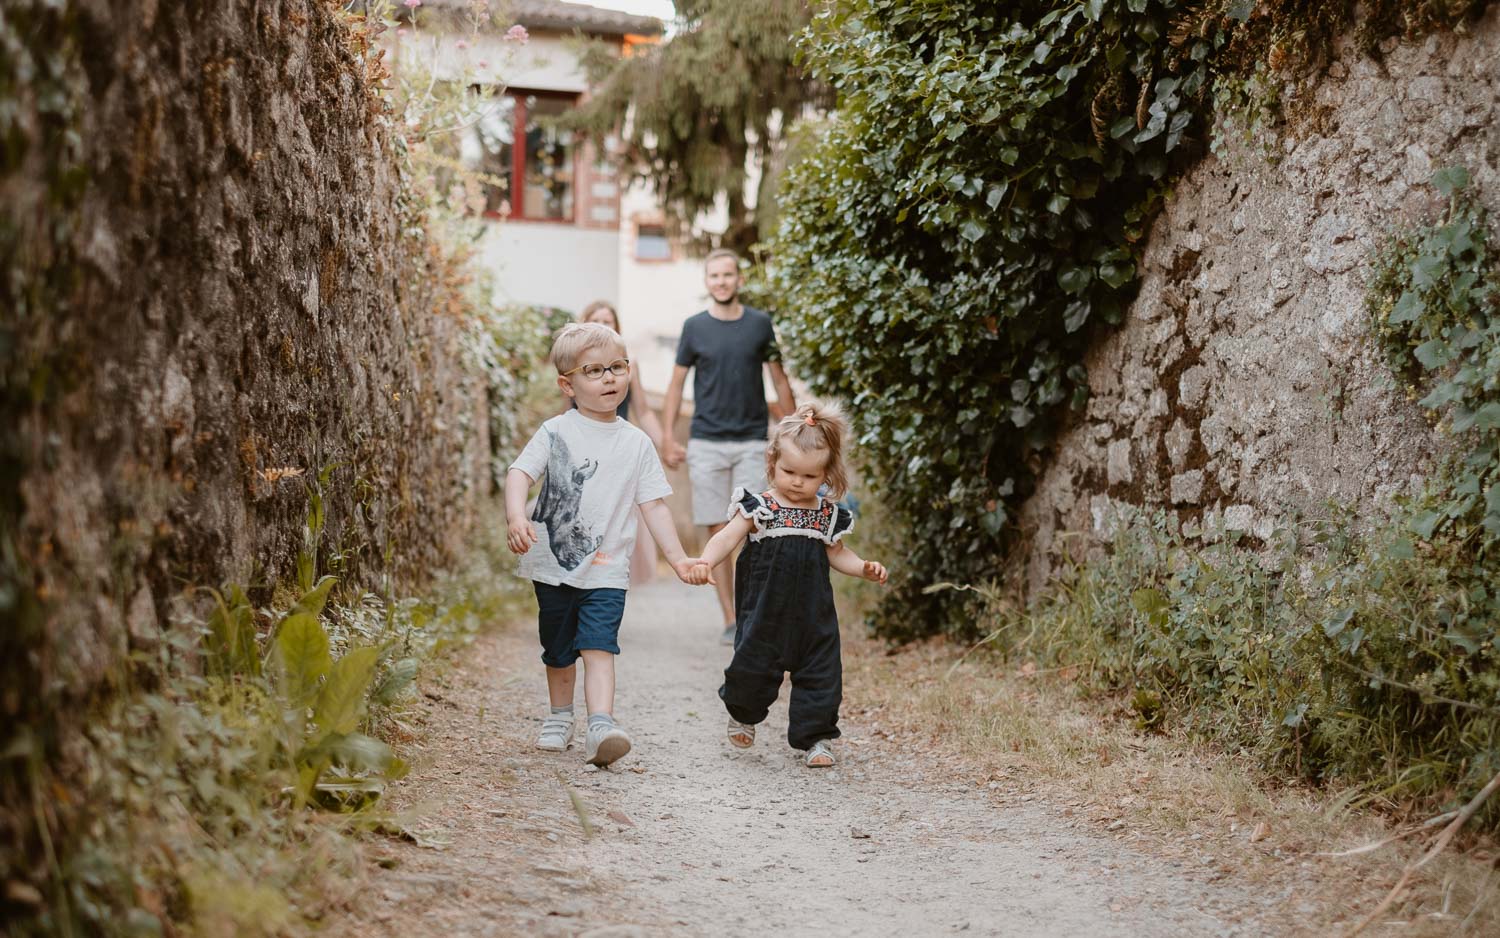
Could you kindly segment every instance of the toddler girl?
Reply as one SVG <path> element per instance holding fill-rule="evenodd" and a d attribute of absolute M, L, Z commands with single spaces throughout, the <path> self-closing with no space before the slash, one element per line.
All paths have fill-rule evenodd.
<path fill-rule="evenodd" d="M 885 583 L 888 571 L 879 563 L 863 560 L 840 542 L 853 526 L 850 512 L 819 495 L 825 482 L 833 499 L 841 497 L 848 486 L 842 451 L 846 425 L 838 408 L 808 401 L 773 429 L 766 454 L 770 490 L 757 494 L 735 489 L 726 526 L 710 540 L 688 579 L 699 584 L 710 582 L 709 572 L 733 552 L 748 535 L 749 542 L 735 569 L 736 634 L 734 655 L 719 692 L 729 714 L 728 740 L 739 749 L 752 746 L 756 728 L 777 696 L 784 672 L 791 672 L 788 742 L 804 752 L 807 767 L 830 767 L 836 760 L 828 741 L 841 735 L 837 724 L 842 691 L 839 630 L 828 570 Z"/>

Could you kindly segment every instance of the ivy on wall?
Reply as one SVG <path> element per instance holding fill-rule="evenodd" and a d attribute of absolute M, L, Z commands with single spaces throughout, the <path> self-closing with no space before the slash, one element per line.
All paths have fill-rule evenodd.
<path fill-rule="evenodd" d="M 944 0 L 837 0 L 816 17 L 803 43 L 807 66 L 838 92 L 838 110 L 786 176 L 782 222 L 772 247 L 769 286 L 782 311 L 787 350 L 816 392 L 848 401 L 872 482 L 908 529 L 911 554 L 889 599 L 873 616 L 877 631 L 899 640 L 934 630 L 973 633 L 975 609 L 955 593 L 928 594 L 922 588 L 937 580 L 994 578 L 1006 545 L 1010 510 L 1027 495 L 1044 453 L 1069 408 L 1085 403 L 1088 379 L 1081 360 L 1095 330 L 1117 323 L 1133 297 L 1145 231 L 1172 177 L 1201 153 L 1217 97 L 1231 104 L 1239 100 L 1223 77 L 1261 70 L 1270 77 L 1306 74 L 1355 18 L 1356 3 L 1134 0 L 993 4 Z M 1357 33 L 1363 47 L 1390 33 L 1412 34 L 1474 13 L 1483 2 L 1449 4 L 1439 11 L 1399 0 L 1383 0 L 1365 8 Z"/>

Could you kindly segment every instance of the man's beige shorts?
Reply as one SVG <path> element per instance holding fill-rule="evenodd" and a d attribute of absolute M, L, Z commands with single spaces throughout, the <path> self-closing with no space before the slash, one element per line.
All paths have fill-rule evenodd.
<path fill-rule="evenodd" d="M 743 487 L 749 492 L 758 494 L 766 488 L 765 469 L 766 440 L 720 441 L 689 439 L 686 459 L 690 481 L 693 522 L 699 525 L 721 524 L 726 522 L 731 495 L 736 487 Z"/>

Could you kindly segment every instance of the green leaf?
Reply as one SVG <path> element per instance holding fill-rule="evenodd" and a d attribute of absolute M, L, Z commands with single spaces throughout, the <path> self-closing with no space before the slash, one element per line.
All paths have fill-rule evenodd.
<path fill-rule="evenodd" d="M 1077 267 L 1070 267 L 1060 272 L 1058 276 L 1058 285 L 1071 294 L 1077 294 L 1086 289 L 1092 279 L 1092 272 L 1085 268 Z"/>
<path fill-rule="evenodd" d="M 289 707 L 298 708 L 308 706 L 317 694 L 318 683 L 329 671 L 331 660 L 328 637 L 317 617 L 306 613 L 297 613 L 284 619 L 276 634 L 274 653 L 280 692 Z"/>
<path fill-rule="evenodd" d="M 371 694 L 372 701 L 383 706 L 388 706 L 396 702 L 414 682 L 419 670 L 419 661 L 414 658 L 403 658 L 393 663 L 384 677 Z"/>
<path fill-rule="evenodd" d="M 1412 519 L 1411 526 L 1413 531 L 1423 540 L 1430 540 L 1439 524 L 1447 517 L 1443 511 L 1428 511 L 1419 514 Z"/>
<path fill-rule="evenodd" d="M 1425 367 L 1431 370 L 1439 369 L 1447 365 L 1452 359 L 1452 349 L 1441 339 L 1432 339 L 1418 346 L 1413 352 L 1414 357 Z"/>
<path fill-rule="evenodd" d="M 288 614 L 309 614 L 315 617 L 321 615 L 332 587 L 336 584 L 338 578 L 331 576 L 323 576 L 315 586 L 301 597 Z"/>
<path fill-rule="evenodd" d="M 1166 597 L 1160 590 L 1153 588 L 1141 588 L 1133 591 L 1131 595 L 1131 606 L 1139 613 L 1153 626 L 1157 628 L 1164 627 L 1167 623 L 1170 606 Z"/>
<path fill-rule="evenodd" d="M 1104 0 L 1086 0 L 1084 7 L 1084 13 L 1086 18 L 1092 22 L 1098 22 L 1102 15 L 1104 7 Z"/>
<path fill-rule="evenodd" d="M 1332 638 L 1342 633 L 1354 617 L 1355 612 L 1354 608 L 1344 608 L 1334 613 L 1323 625 L 1323 631 L 1327 637 Z"/>
<path fill-rule="evenodd" d="M 1069 196 L 1059 192 L 1052 195 L 1047 202 L 1047 210 L 1053 214 L 1060 214 L 1066 209 L 1070 202 Z"/>
<path fill-rule="evenodd" d="M 1451 166 L 1436 171 L 1431 178 L 1431 185 L 1448 198 L 1468 186 L 1470 182 L 1470 174 L 1464 166 Z"/>
<path fill-rule="evenodd" d="M 372 645 L 352 649 L 333 664 L 314 706 L 313 721 L 326 733 L 351 733 L 356 729 L 365 712 L 365 696 L 376 669 L 380 650 Z"/>
<path fill-rule="evenodd" d="M 963 238 L 970 242 L 976 242 L 983 238 L 987 232 L 987 226 L 982 222 L 974 218 L 969 218 L 960 229 L 960 233 Z"/>
<path fill-rule="evenodd" d="M 1388 317 L 1388 321 L 1392 324 L 1397 324 L 1416 321 L 1423 311 L 1423 306 L 1419 296 L 1415 291 L 1408 290 L 1403 292 L 1393 307 Z"/>

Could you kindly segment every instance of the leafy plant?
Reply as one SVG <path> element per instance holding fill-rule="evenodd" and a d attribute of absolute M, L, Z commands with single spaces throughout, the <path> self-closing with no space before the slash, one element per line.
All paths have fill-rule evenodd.
<path fill-rule="evenodd" d="M 1500 771 L 1500 665 L 1494 648 L 1500 621 L 1495 571 L 1475 562 L 1464 546 L 1450 538 L 1415 543 L 1405 529 L 1411 509 L 1401 509 L 1388 525 L 1360 532 L 1347 516 L 1278 531 L 1264 551 L 1245 550 L 1230 531 L 1184 529 L 1165 511 L 1140 515 L 1118 529 L 1110 554 L 1076 566 L 1026 609 L 992 605 L 990 645 L 1041 663 L 1074 667 L 1086 686 L 1125 691 L 1140 728 L 1175 727 L 1258 757 L 1268 768 L 1360 790 L 1367 800 L 1432 808 L 1464 799 Z M 1487 823 L 1500 822 L 1500 811 L 1490 808 Z"/>
<path fill-rule="evenodd" d="M 1381 249 L 1373 264 L 1367 307 L 1391 367 L 1413 397 L 1424 392 L 1418 403 L 1439 419 L 1461 449 L 1424 495 L 1424 509 L 1413 518 L 1413 530 L 1424 540 L 1441 531 L 1475 543 L 1481 555 L 1489 552 L 1500 537 L 1500 272 L 1491 245 L 1491 233 L 1483 207 L 1468 193 L 1469 173 L 1461 166 L 1437 171 L 1431 185 L 1448 200 L 1445 215 L 1436 224 L 1393 235 Z"/>
<path fill-rule="evenodd" d="M 1088 396 L 1083 354 L 1097 332 L 1119 322 L 1136 289 L 1137 265 L 1151 220 L 1175 174 L 1198 158 L 1217 106 L 1253 111 L 1262 124 L 1280 121 L 1290 79 L 1313 74 L 1336 36 L 1354 27 L 1365 49 L 1390 34 L 1414 35 L 1473 16 L 1485 3 L 1432 4 L 1383 0 L 1362 8 L 1353 2 L 1124 0 L 1005 4 L 924 0 L 835 0 L 815 17 L 802 45 L 810 75 L 837 91 L 837 110 L 785 175 L 780 227 L 770 247 L 769 295 L 779 303 L 788 354 L 816 392 L 847 401 L 873 484 L 903 522 L 912 552 L 887 600 L 872 618 L 878 631 L 897 640 L 937 629 L 968 635 L 976 631 L 973 598 L 958 593 L 924 594 L 922 585 L 944 578 L 976 583 L 996 575 L 1014 506 L 1026 497 L 1058 426 Z"/>

